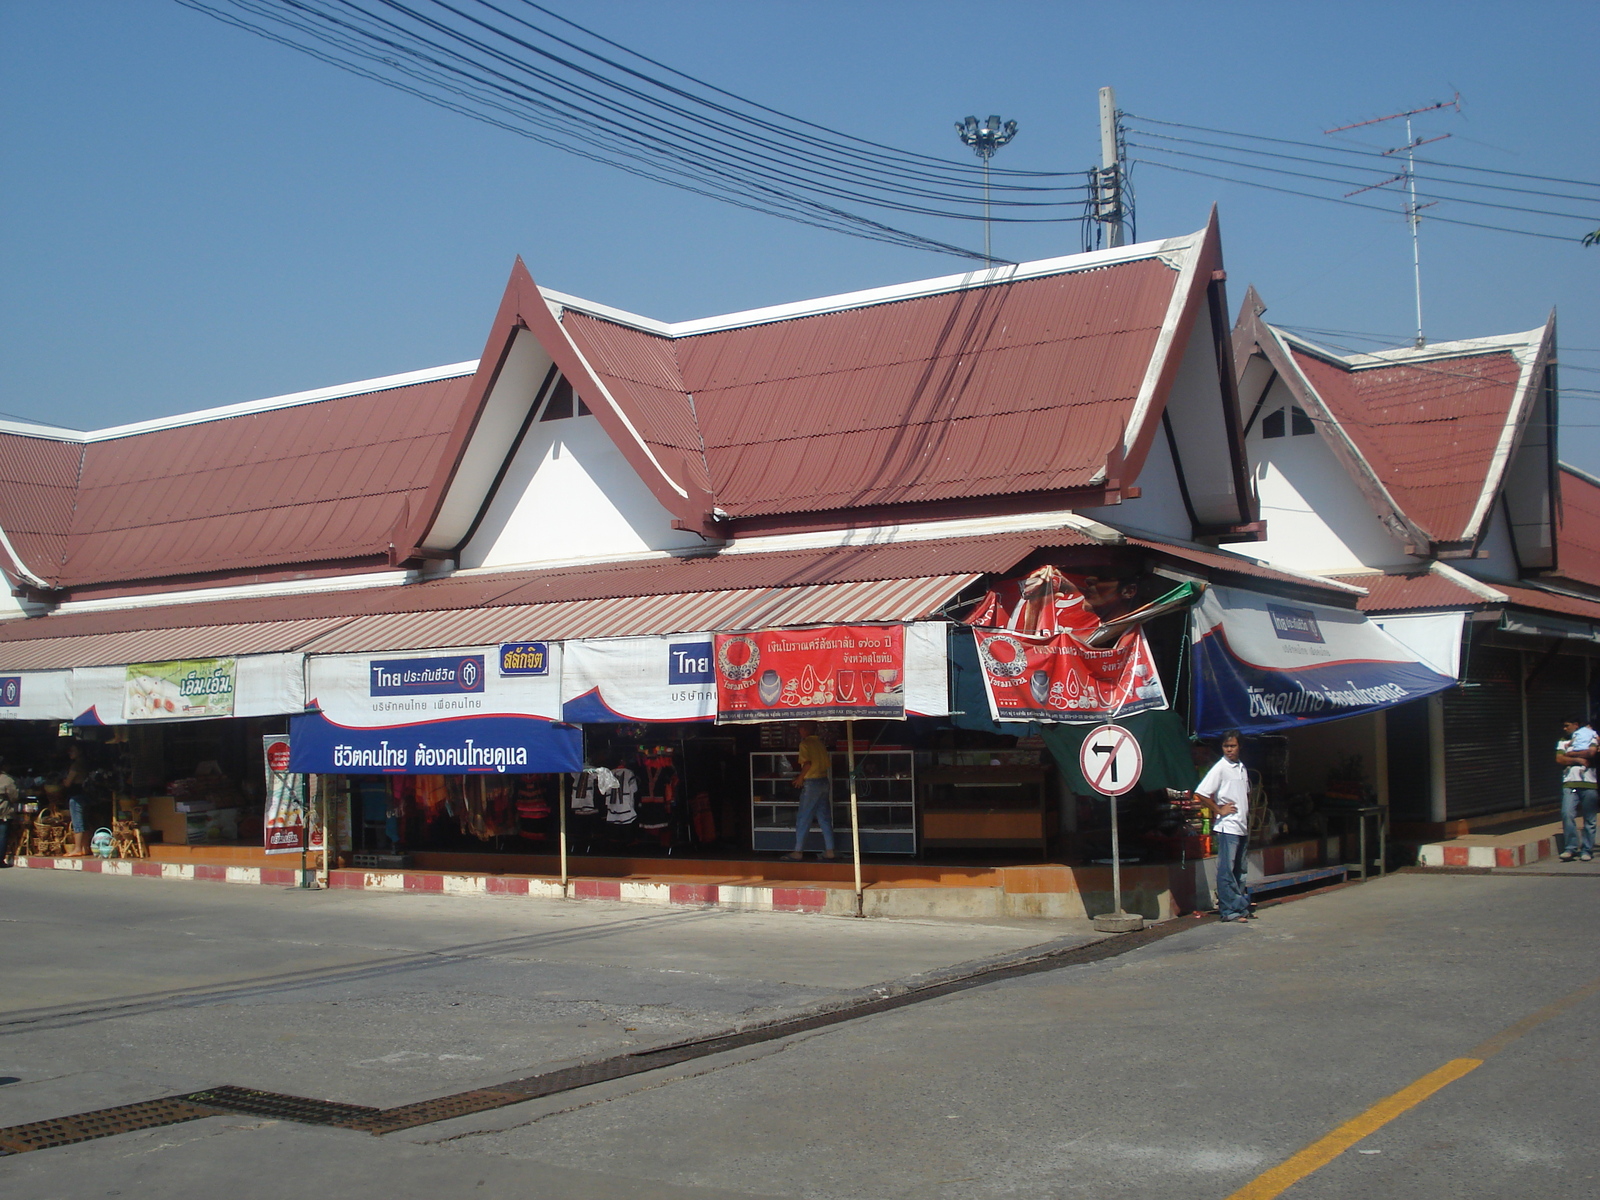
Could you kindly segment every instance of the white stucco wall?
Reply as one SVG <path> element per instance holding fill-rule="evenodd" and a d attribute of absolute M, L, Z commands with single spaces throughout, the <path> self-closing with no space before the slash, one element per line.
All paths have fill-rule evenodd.
<path fill-rule="evenodd" d="M 1519 569 L 1503 505 L 1496 504 L 1493 509 L 1488 531 L 1478 549 L 1477 556 L 1470 559 L 1451 560 L 1451 565 L 1474 577 L 1488 581 L 1516 582 L 1519 577 Z"/>
<path fill-rule="evenodd" d="M 1261 560 L 1311 572 L 1326 573 L 1402 565 L 1414 561 L 1401 543 L 1382 526 L 1370 504 L 1318 434 L 1266 439 L 1262 435 L 1262 420 L 1267 414 L 1294 403 L 1288 389 L 1281 382 L 1276 383 L 1247 437 L 1246 445 L 1260 500 L 1261 516 L 1267 523 L 1267 540 L 1234 548 Z"/>
<path fill-rule="evenodd" d="M 1137 499 L 1126 499 L 1118 505 L 1077 510 L 1081 515 L 1113 525 L 1167 535 L 1186 540 L 1194 534 L 1183 502 L 1165 433 L 1161 431 L 1155 439 L 1135 483 L 1142 493 Z"/>
<path fill-rule="evenodd" d="M 480 526 L 460 556 L 462 568 L 493 567 L 619 557 L 650 551 L 689 548 L 704 544 L 696 534 L 671 529 L 672 515 L 656 500 L 593 416 L 579 416 L 532 424 Z"/>

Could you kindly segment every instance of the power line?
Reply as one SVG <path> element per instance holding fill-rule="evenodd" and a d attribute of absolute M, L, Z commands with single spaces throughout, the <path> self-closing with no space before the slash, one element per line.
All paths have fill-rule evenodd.
<path fill-rule="evenodd" d="M 1132 120 L 1237 138 L 1380 158 L 1390 157 L 1379 150 L 1359 150 L 1226 130 L 1127 114 L 1128 118 Z M 1416 161 L 1460 171 L 1467 171 L 1567 185 L 1600 189 L 1600 182 L 1543 176 L 1525 172 L 1512 172 L 1481 167 L 1453 164 L 1419 158 Z"/>
<path fill-rule="evenodd" d="M 1246 187 L 1252 187 L 1394 215 L 1391 209 L 1350 200 L 1289 189 L 1256 181 L 1241 180 L 1154 160 L 1142 160 L 1151 166 L 1170 171 L 1198 176 Z M 1498 232 L 1511 233 L 1530 237 L 1567 243 L 1576 242 L 1576 238 L 1467 221 L 1435 215 L 1427 218 L 1431 221 Z"/>
<path fill-rule="evenodd" d="M 1145 150 L 1233 166 L 1248 170 L 1265 172 L 1345 186 L 1366 182 L 1358 180 L 1341 180 L 1325 176 L 1259 164 L 1240 162 L 1236 160 L 1159 146 L 1153 146 L 1130 141 L 1129 146 Z M 1587 225 L 1600 222 L 1600 212 L 1591 215 L 1555 212 L 1418 190 L 1416 194 L 1426 198 L 1531 215 L 1582 221 Z M 1379 187 L 1383 185 L 1366 183 L 1366 186 Z M 1393 177 L 1383 182 L 1396 182 Z"/>

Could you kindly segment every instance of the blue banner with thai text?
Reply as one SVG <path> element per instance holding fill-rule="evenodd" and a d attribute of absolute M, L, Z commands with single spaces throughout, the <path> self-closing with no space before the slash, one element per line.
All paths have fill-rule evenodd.
<path fill-rule="evenodd" d="M 1234 728 L 1246 734 L 1275 732 L 1380 710 L 1419 699 L 1455 686 L 1456 679 L 1439 673 L 1357 611 L 1281 601 L 1238 589 L 1211 587 L 1192 610 L 1194 724 L 1198 736 L 1213 737 Z"/>
<path fill-rule="evenodd" d="M 510 716 L 465 717 L 380 727 L 354 727 L 337 724 L 318 711 L 291 717 L 290 772 L 314 774 L 542 774 L 582 770 L 582 734 L 578 728 L 533 717 Z"/>

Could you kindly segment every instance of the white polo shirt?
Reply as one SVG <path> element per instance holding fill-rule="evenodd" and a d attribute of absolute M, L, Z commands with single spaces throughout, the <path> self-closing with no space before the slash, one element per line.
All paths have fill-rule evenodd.
<path fill-rule="evenodd" d="M 1217 804 L 1231 804 L 1236 806 L 1237 812 L 1215 819 L 1213 826 L 1213 832 L 1244 836 L 1249 832 L 1249 787 L 1247 770 L 1243 762 L 1232 762 L 1222 757 L 1211 768 L 1195 790 L 1195 794 L 1209 797 Z"/>

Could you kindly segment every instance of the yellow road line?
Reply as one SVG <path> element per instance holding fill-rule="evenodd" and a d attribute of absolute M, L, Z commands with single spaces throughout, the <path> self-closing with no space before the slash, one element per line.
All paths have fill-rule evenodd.
<path fill-rule="evenodd" d="M 1436 1092 L 1480 1066 L 1483 1059 L 1462 1058 L 1453 1060 L 1376 1104 L 1235 1192 L 1227 1200 L 1272 1200 L 1301 1179 L 1326 1165 L 1356 1143 Z"/>
<path fill-rule="evenodd" d="M 1329 1163 L 1353 1145 L 1451 1083 L 1463 1077 L 1522 1036 L 1600 990 L 1600 979 L 1596 979 L 1529 1015 L 1474 1047 L 1470 1056 L 1454 1059 L 1382 1100 L 1231 1194 L 1226 1200 L 1273 1200 L 1294 1184 Z"/>

